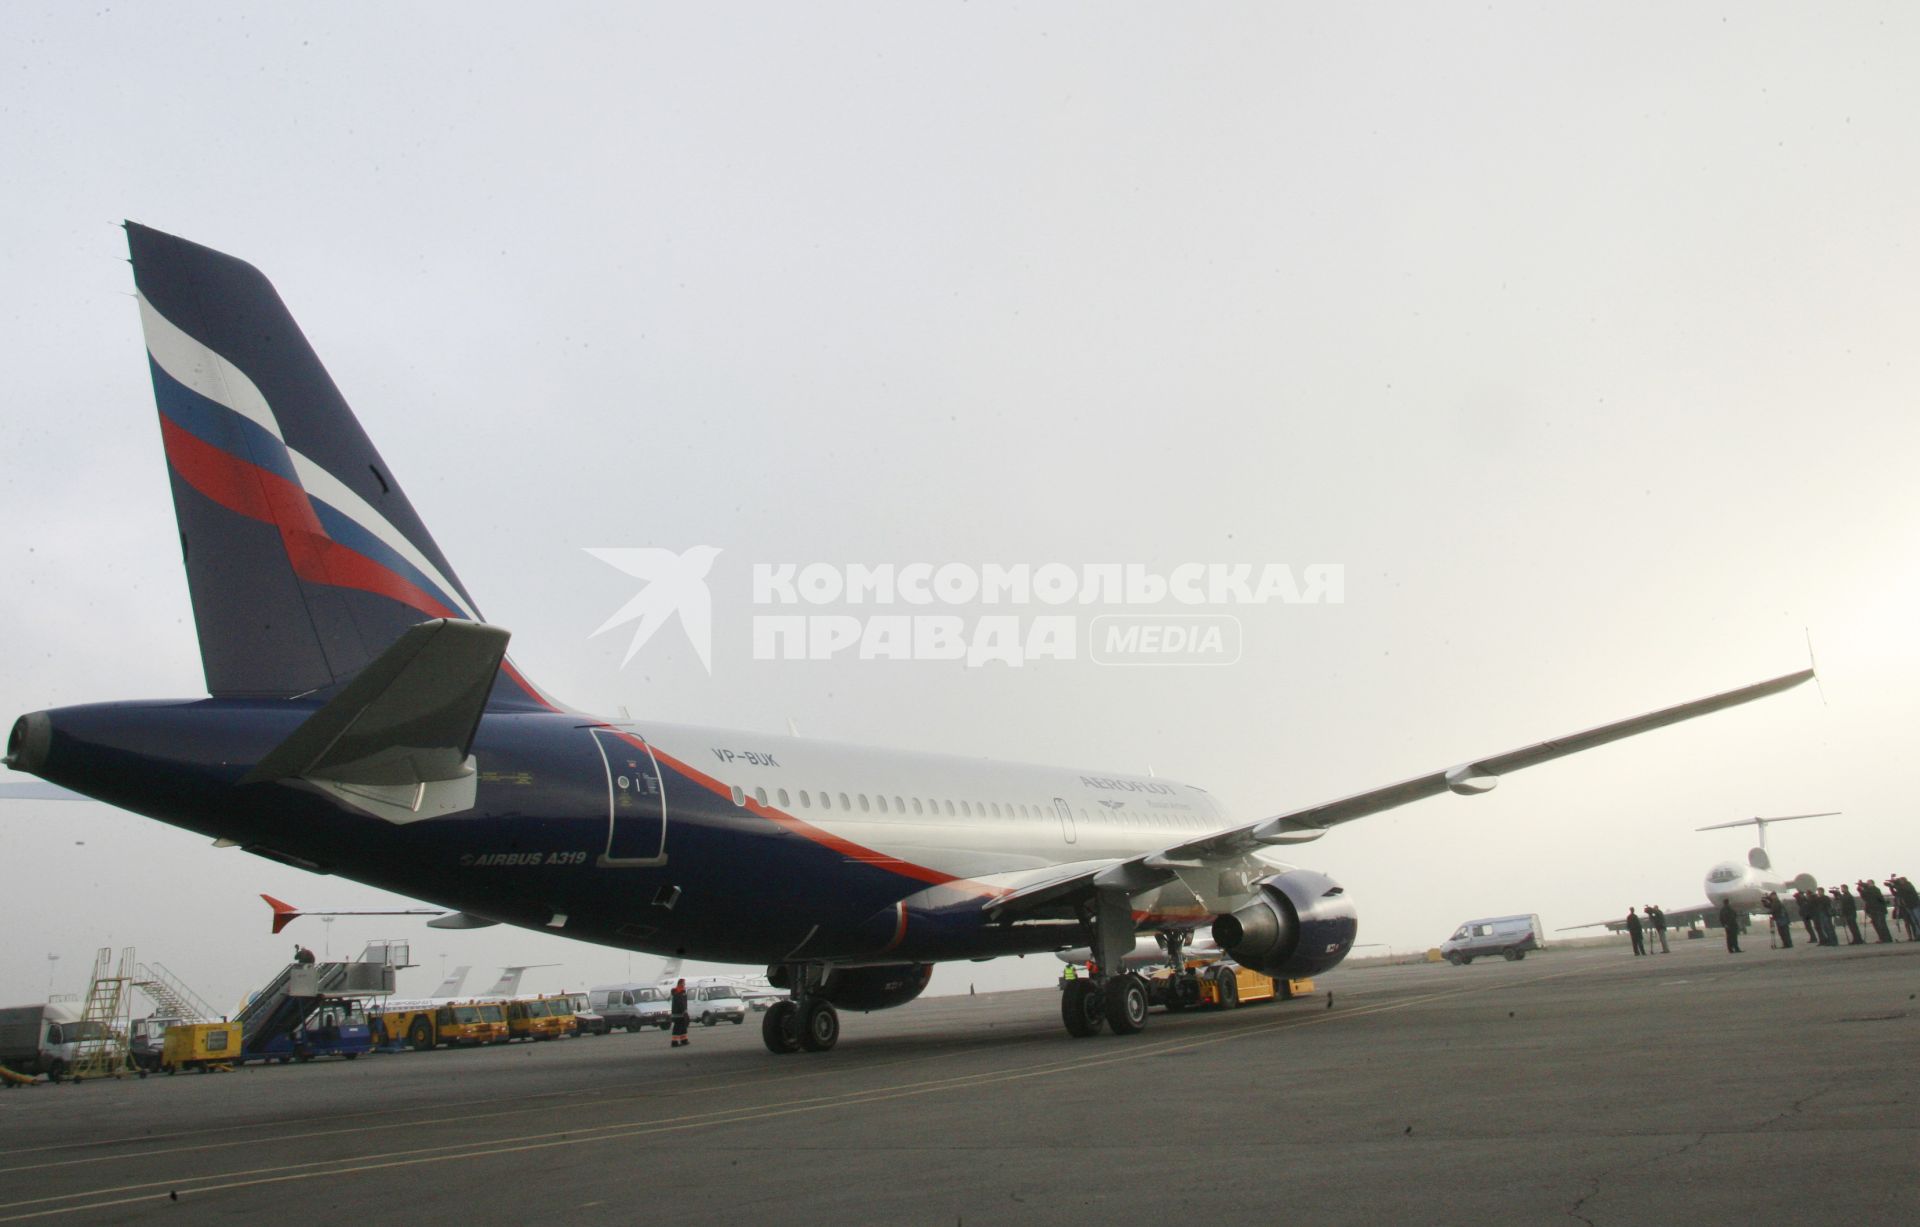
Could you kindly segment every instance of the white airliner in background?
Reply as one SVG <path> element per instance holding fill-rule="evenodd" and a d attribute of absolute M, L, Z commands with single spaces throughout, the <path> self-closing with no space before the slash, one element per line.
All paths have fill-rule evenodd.
<path fill-rule="evenodd" d="M 1703 882 L 1707 905 L 1668 910 L 1664 913 L 1669 928 L 1686 928 L 1698 924 L 1717 929 L 1721 905 L 1728 902 L 1742 915 L 1765 913 L 1762 897 L 1768 894 L 1790 895 L 1795 890 L 1817 891 L 1818 885 L 1813 875 L 1804 873 L 1786 879 L 1773 866 L 1766 845 L 1766 829 L 1769 824 L 1839 815 L 1839 810 L 1819 813 L 1771 817 L 1754 817 L 1700 827 L 1698 831 L 1728 829 L 1750 825 L 1758 827 L 1758 846 L 1750 849 L 1744 862 L 1729 860 L 1714 864 Z M 1604 926 L 1616 932 L 1626 928 L 1624 918 L 1566 927 L 1559 931 Z"/>

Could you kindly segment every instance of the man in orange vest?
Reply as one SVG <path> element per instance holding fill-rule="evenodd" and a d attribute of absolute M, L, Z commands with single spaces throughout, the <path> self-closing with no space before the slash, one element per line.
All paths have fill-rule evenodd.
<path fill-rule="evenodd" d="M 671 992 L 672 1048 L 686 1046 L 691 1042 L 688 1035 L 689 1017 L 687 992 L 684 978 L 680 978 Z"/>

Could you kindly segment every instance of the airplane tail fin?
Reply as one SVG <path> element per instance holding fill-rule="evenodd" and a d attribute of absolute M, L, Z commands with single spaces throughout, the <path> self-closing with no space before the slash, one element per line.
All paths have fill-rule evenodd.
<path fill-rule="evenodd" d="M 454 968 L 434 991 L 430 996 L 434 999 L 451 998 L 459 994 L 467 976 L 471 969 L 470 965 L 462 965 Z"/>
<path fill-rule="evenodd" d="M 483 618 L 269 281 L 252 266 L 221 253 L 129 221 L 126 229 L 208 690 L 214 696 L 293 696 L 334 687 L 354 675 L 417 623 L 439 618 L 478 622 Z M 506 664 L 492 699 L 495 706 L 547 706 L 535 690 Z"/>
<path fill-rule="evenodd" d="M 517 965 L 503 967 L 501 977 L 481 995 L 491 997 L 511 997 L 518 993 L 521 979 L 525 971 L 538 968 L 555 966 L 555 964 L 539 964 L 537 965 Z"/>

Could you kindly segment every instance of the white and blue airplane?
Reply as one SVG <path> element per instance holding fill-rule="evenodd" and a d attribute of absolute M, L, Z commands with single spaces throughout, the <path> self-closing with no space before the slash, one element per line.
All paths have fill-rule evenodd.
<path fill-rule="evenodd" d="M 508 923 L 626 949 L 711 962 L 760 964 L 789 996 L 766 1012 L 762 1037 L 774 1053 L 833 1048 L 841 1010 L 897 1007 L 925 989 L 933 963 L 1090 946 L 1102 971 L 1062 993 L 1063 1022 L 1073 1035 L 1138 1032 L 1147 1022 L 1147 988 L 1123 963 L 1142 930 L 1181 936 L 1202 925 L 1236 962 L 1276 976 L 1309 976 L 1338 965 L 1355 943 L 1357 911 L 1342 885 L 1284 855 L 1343 823 L 1446 793 L 1482 794 L 1511 772 L 1788 690 L 1810 679 L 1810 669 L 1281 814 L 1238 813 L 1195 784 L 1124 773 L 1021 765 L 581 714 L 544 695 L 505 656 L 508 632 L 485 621 L 267 279 L 238 259 L 131 222 L 126 231 L 209 698 L 77 705 L 20 716 L 7 739 L 9 768 L 296 867 L 346 876 L 457 912 L 465 924 Z"/>

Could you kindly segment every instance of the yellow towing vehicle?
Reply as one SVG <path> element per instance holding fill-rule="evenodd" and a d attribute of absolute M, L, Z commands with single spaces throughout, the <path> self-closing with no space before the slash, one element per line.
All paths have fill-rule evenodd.
<path fill-rule="evenodd" d="M 474 1002 L 388 1007 L 378 1012 L 377 1019 L 383 1039 L 376 1038 L 377 1043 L 389 1046 L 403 1045 L 418 1050 L 429 1050 L 441 1046 L 473 1046 L 508 1042 L 510 1034 L 503 1006 L 494 1002 Z"/>
<path fill-rule="evenodd" d="M 1184 961 L 1182 973 L 1176 976 L 1172 968 L 1160 967 L 1146 974 L 1150 1002 L 1163 1006 L 1171 1011 L 1205 1007 L 1228 1009 L 1256 1002 L 1296 997 L 1313 991 L 1313 980 L 1306 978 L 1279 980 L 1227 960 L 1215 958 L 1192 958 Z"/>
<path fill-rule="evenodd" d="M 510 1000 L 506 1005 L 506 1016 L 510 1039 L 547 1040 L 573 1034 L 574 1024 L 571 1003 L 566 997 L 542 998 Z"/>

